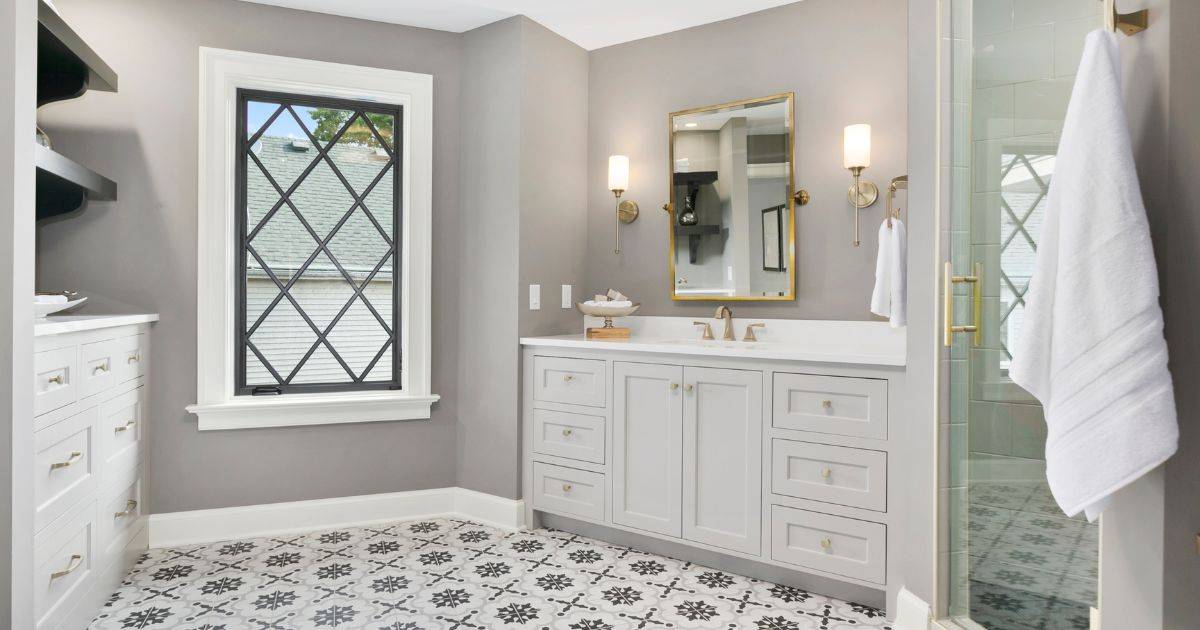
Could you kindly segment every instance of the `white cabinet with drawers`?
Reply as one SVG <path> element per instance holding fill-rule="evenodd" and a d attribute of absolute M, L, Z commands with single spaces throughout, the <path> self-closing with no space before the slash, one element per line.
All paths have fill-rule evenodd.
<path fill-rule="evenodd" d="M 34 416 L 23 420 L 34 426 L 31 463 L 34 504 L 34 617 L 37 630 L 85 628 L 146 546 L 145 491 L 145 461 L 149 328 L 157 315 L 55 317 L 35 324 Z"/>
<path fill-rule="evenodd" d="M 523 339 L 524 494 L 530 525 L 537 525 L 542 515 L 551 515 L 783 568 L 878 592 L 892 600 L 902 580 L 888 554 L 901 554 L 904 545 L 888 540 L 901 530 L 903 501 L 888 498 L 893 434 L 901 436 L 907 422 L 890 402 L 905 378 L 903 364 L 778 358 L 766 344 L 724 357 L 719 351 L 671 351 L 666 343 L 589 342 L 578 336 Z"/>

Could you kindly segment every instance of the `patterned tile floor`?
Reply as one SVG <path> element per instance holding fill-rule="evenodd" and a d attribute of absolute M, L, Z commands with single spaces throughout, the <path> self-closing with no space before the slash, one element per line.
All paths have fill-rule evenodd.
<path fill-rule="evenodd" d="M 641 628 L 686 628 L 778 630 L 847 630 L 853 628 L 888 628 L 879 610 L 553 530 L 510 533 L 459 520 L 438 519 L 151 551 L 138 563 L 92 624 L 92 630 L 163 628 L 195 630 L 242 629 L 364 628 L 374 630 L 468 630 L 486 628 L 525 628 L 581 630 L 611 630 Z"/>
<path fill-rule="evenodd" d="M 971 618 L 991 630 L 1087 630 L 1089 607 L 1095 605 L 1098 574 L 1098 526 L 1081 518 L 1065 518 L 1044 482 L 973 483 L 968 490 L 968 544 L 970 584 Z"/>

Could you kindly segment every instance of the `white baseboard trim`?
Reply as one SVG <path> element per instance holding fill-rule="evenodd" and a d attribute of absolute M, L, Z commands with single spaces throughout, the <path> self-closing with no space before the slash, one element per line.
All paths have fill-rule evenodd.
<path fill-rule="evenodd" d="M 524 502 L 455 487 L 437 489 L 202 510 L 156 514 L 149 516 L 149 547 L 160 548 L 304 532 L 330 528 L 361 526 L 400 520 L 442 517 L 461 518 L 504 529 L 515 530 L 524 528 Z"/>

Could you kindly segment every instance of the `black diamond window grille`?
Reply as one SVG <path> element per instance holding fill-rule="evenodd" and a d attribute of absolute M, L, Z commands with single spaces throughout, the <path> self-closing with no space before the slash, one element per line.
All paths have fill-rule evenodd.
<path fill-rule="evenodd" d="M 999 318 L 1001 359 L 1000 368 L 1006 372 L 1012 357 L 1010 347 L 1020 329 L 1026 304 L 1025 298 L 1036 261 L 1038 242 L 1045 216 L 1046 200 L 1054 168 L 1055 152 L 1044 147 L 1009 147 L 1001 155 L 1000 234 L 999 260 L 1000 298 Z"/>
<path fill-rule="evenodd" d="M 238 263 L 235 391 L 240 395 L 400 388 L 400 336 L 401 151 L 402 108 L 375 103 L 248 90 L 238 90 L 236 183 Z"/>

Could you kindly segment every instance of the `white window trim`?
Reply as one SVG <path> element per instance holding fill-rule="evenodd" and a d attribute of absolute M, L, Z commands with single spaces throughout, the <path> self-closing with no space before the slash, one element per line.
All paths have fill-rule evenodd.
<path fill-rule="evenodd" d="M 198 429 L 207 430 L 421 419 L 430 417 L 430 408 L 440 397 L 431 392 L 431 284 L 432 142 L 432 75 L 413 73 L 201 47 L 200 56 L 198 232 L 197 403 L 186 408 L 198 416 Z M 234 396 L 235 280 L 235 152 L 237 89 L 254 89 L 386 103 L 403 106 L 402 168 L 401 361 L 401 390 L 300 394 L 264 397 Z"/>

